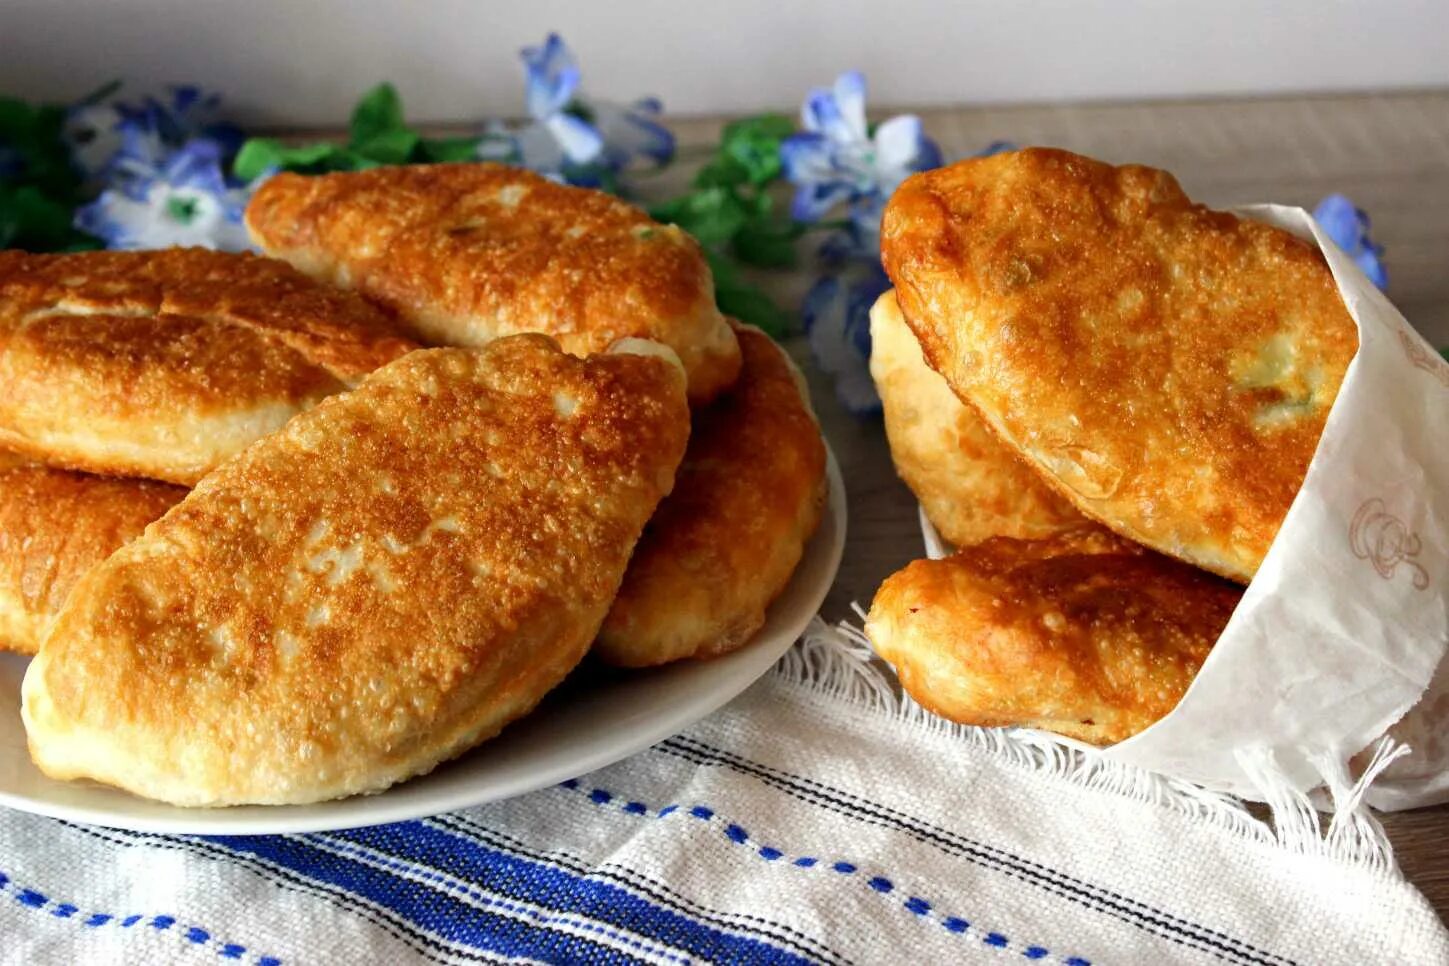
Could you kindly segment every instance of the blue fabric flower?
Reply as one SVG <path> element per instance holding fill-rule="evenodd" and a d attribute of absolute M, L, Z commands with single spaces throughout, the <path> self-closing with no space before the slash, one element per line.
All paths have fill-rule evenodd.
<path fill-rule="evenodd" d="M 67 113 L 62 129 L 62 137 L 69 149 L 73 166 L 88 180 L 98 179 L 122 145 L 121 127 L 126 115 L 114 104 L 85 103 L 71 108 Z"/>
<path fill-rule="evenodd" d="M 169 88 L 164 98 L 147 96 L 138 104 L 85 102 L 74 107 L 68 112 L 62 136 L 70 147 L 73 163 L 88 179 L 110 180 L 128 176 L 135 164 L 114 167 L 119 154 L 128 152 L 133 163 L 138 158 L 154 167 L 169 150 L 180 147 L 195 137 L 203 137 L 218 145 L 225 161 L 235 154 L 244 139 L 242 132 L 233 125 L 221 122 L 217 116 L 221 98 L 192 85 L 178 85 Z"/>
<path fill-rule="evenodd" d="M 1324 198 L 1313 211 L 1314 218 L 1335 243 L 1352 258 L 1365 275 L 1380 289 L 1385 289 L 1388 280 L 1386 270 L 1381 260 L 1384 249 L 1370 238 L 1370 221 L 1366 213 L 1344 195 L 1336 193 Z"/>
<path fill-rule="evenodd" d="M 526 73 L 526 109 L 533 122 L 517 133 L 517 146 L 523 164 L 532 169 L 549 172 L 561 171 L 566 164 L 585 165 L 595 161 L 603 150 L 603 138 L 593 126 L 569 110 L 573 106 L 580 82 L 580 72 L 571 53 L 557 33 L 550 33 L 542 47 L 525 47 L 521 53 Z"/>
<path fill-rule="evenodd" d="M 198 246 L 227 251 L 241 251 L 252 247 L 241 219 L 250 193 L 247 188 L 228 183 L 221 169 L 225 148 L 209 138 L 193 138 L 180 148 L 167 154 L 156 167 L 145 170 L 141 152 L 151 149 L 150 139 L 138 140 L 138 153 L 127 157 L 125 180 L 103 191 L 95 201 L 76 211 L 76 227 L 103 240 L 111 249 L 148 249 L 175 246 Z"/>
<path fill-rule="evenodd" d="M 600 185 L 641 157 L 662 165 L 674 156 L 674 136 L 658 121 L 663 108 L 656 99 L 642 99 L 628 106 L 586 100 L 580 89 L 581 75 L 572 53 L 556 32 L 550 34 L 542 46 L 524 48 L 521 52 L 526 74 L 526 106 L 530 122 L 512 133 L 499 124 L 488 124 L 478 150 L 479 159 L 516 163 L 557 180 L 575 184 Z"/>
<path fill-rule="evenodd" d="M 816 281 L 803 300 L 802 315 L 807 339 L 818 367 L 832 377 L 838 398 L 850 412 L 860 417 L 880 413 L 881 404 L 868 368 L 871 346 L 868 312 L 876 300 L 892 284 L 879 262 L 878 244 L 874 235 L 856 224 L 828 236 L 819 249 L 820 262 L 830 271 Z"/>
<path fill-rule="evenodd" d="M 620 105 L 604 102 L 595 102 L 588 105 L 598 131 L 603 139 L 602 162 L 611 170 L 619 172 L 639 157 L 647 158 L 656 165 L 666 164 L 673 158 L 675 151 L 675 136 L 661 123 L 662 103 L 656 98 L 642 98 L 629 105 Z"/>
<path fill-rule="evenodd" d="M 234 154 L 244 138 L 241 131 L 233 125 L 220 121 L 218 116 L 221 100 L 220 94 L 208 93 L 195 85 L 176 85 L 168 88 L 168 97 L 163 101 L 148 95 L 137 108 L 121 107 L 128 117 L 157 132 L 166 144 L 180 146 L 197 137 L 206 137 L 218 145 L 225 157 Z"/>
<path fill-rule="evenodd" d="M 851 218 L 863 228 L 878 232 L 880 214 L 885 202 L 902 181 L 912 173 L 939 166 L 942 157 L 936 144 L 924 135 L 919 117 L 903 115 L 888 119 L 870 131 L 865 114 L 866 81 L 859 71 L 849 71 L 839 76 L 831 89 L 812 89 L 801 109 L 802 130 L 786 139 L 781 145 L 781 160 L 786 178 L 796 186 L 791 215 L 800 222 L 818 221 L 839 204 L 847 204 Z"/>
<path fill-rule="evenodd" d="M 0 140 L 0 182 L 15 178 L 24 172 L 27 166 L 24 156 L 21 152 L 4 142 Z"/>
<path fill-rule="evenodd" d="M 879 296 L 891 286 L 889 280 L 878 265 L 847 274 L 822 276 L 806 294 L 802 309 L 805 333 L 818 368 L 832 377 L 837 396 L 848 411 L 857 416 L 868 416 L 880 413 L 881 403 L 868 368 L 871 346 L 869 326 L 869 310 Z"/>

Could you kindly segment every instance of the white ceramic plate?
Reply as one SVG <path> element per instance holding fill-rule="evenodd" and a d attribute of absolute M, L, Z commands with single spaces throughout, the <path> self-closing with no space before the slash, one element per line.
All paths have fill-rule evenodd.
<path fill-rule="evenodd" d="M 727 656 L 705 662 L 685 662 L 649 671 L 620 673 L 587 662 L 528 717 L 465 756 L 379 794 L 305 806 L 252 806 L 217 809 L 180 809 L 90 782 L 56 782 L 39 773 L 29 758 L 19 707 L 20 686 L 28 659 L 8 653 L 0 656 L 0 805 L 81 822 L 135 830 L 216 834 L 290 833 L 371 825 L 420 817 L 515 796 L 583 774 L 629 756 L 676 733 L 728 702 L 767 671 L 802 633 L 831 586 L 842 555 L 847 524 L 843 481 L 832 453 L 828 467 L 830 495 L 821 524 L 787 588 L 771 607 L 764 627 L 748 645 Z"/>

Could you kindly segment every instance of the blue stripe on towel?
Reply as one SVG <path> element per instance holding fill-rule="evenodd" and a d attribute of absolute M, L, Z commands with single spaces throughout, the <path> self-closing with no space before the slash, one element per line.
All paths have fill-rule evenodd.
<path fill-rule="evenodd" d="M 332 833 L 331 837 L 355 841 L 406 859 L 411 857 L 462 880 L 484 883 L 494 891 L 560 911 L 578 914 L 672 946 L 693 956 L 719 961 L 793 964 L 809 962 L 791 952 L 753 937 L 741 936 L 710 927 L 667 906 L 651 903 L 624 889 L 488 847 L 468 837 L 415 821 Z"/>
<path fill-rule="evenodd" d="M 438 889 L 319 849 L 299 836 L 215 836 L 206 838 L 236 851 L 254 855 L 317 880 L 327 882 L 384 907 L 447 941 L 504 956 L 530 957 L 547 962 L 629 963 L 639 960 L 601 943 L 475 908 Z"/>
<path fill-rule="evenodd" d="M 96 827 L 55 820 L 57 824 L 112 846 L 182 852 L 243 869 L 280 889 L 331 903 L 343 912 L 369 923 L 425 958 L 461 961 L 490 961 L 495 958 L 483 953 L 446 945 L 429 932 L 384 908 L 380 908 L 343 888 L 298 874 L 289 867 L 266 861 L 254 854 L 230 849 L 221 843 L 190 835 L 170 835 Z"/>
<path fill-rule="evenodd" d="M 423 821 L 488 845 L 592 879 L 611 881 L 643 897 L 679 911 L 701 922 L 740 934 L 757 935 L 768 943 L 774 943 L 798 952 L 808 960 L 845 966 L 846 959 L 812 936 L 785 923 L 741 911 L 710 908 L 688 899 L 659 879 L 639 869 L 615 862 L 593 865 L 576 856 L 556 849 L 541 850 L 495 828 L 483 824 L 466 813 L 460 812 L 434 816 Z M 622 810 L 629 814 L 642 814 L 627 806 Z"/>
<path fill-rule="evenodd" d="M 371 923 L 427 958 L 484 959 L 485 954 L 442 944 L 434 933 L 388 907 L 372 904 L 344 887 L 296 872 L 292 865 L 272 861 L 250 850 L 234 850 L 222 841 L 200 836 L 162 834 L 100 828 L 57 820 L 57 825 L 113 845 L 184 851 L 243 867 L 285 889 L 290 889 L 335 903 L 342 911 Z M 576 858 L 530 851 L 525 845 L 458 812 L 429 819 L 431 823 L 457 823 L 457 834 L 496 842 L 498 847 L 592 878 L 617 881 L 620 887 L 637 892 L 705 922 L 713 922 L 726 930 L 760 936 L 768 943 L 775 942 L 798 950 L 806 962 L 842 963 L 842 958 L 806 935 L 786 925 L 742 913 L 730 913 L 697 906 L 661 882 L 635 870 L 603 867 L 591 868 Z M 744 923 L 731 923 L 726 919 L 742 919 Z M 433 867 L 419 865 L 420 872 Z"/>
<path fill-rule="evenodd" d="M 415 822 L 330 833 L 329 838 L 358 843 L 407 861 L 424 862 L 462 881 L 484 884 L 491 891 L 558 912 L 573 913 L 709 959 L 794 964 L 808 960 L 758 940 L 713 929 L 663 906 L 650 903 L 625 890 L 485 847 L 469 839 Z M 595 962 L 617 962 L 629 959 L 618 950 L 555 930 L 488 913 L 455 898 L 445 888 L 420 882 L 326 851 L 302 837 L 219 837 L 206 839 L 364 897 L 412 923 L 450 941 L 504 955 L 527 955 L 555 961 L 585 958 Z"/>

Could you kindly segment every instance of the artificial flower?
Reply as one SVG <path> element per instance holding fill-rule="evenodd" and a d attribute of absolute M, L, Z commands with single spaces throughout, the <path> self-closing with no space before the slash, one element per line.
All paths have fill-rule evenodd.
<path fill-rule="evenodd" d="M 18 178 L 25 169 L 26 165 L 24 155 L 18 150 L 0 141 L 0 182 Z"/>
<path fill-rule="evenodd" d="M 862 417 L 879 413 L 881 404 L 868 368 L 871 346 L 869 312 L 872 305 L 892 284 L 879 262 L 878 243 L 871 232 L 853 224 L 845 229 L 831 234 L 820 246 L 819 258 L 828 271 L 816 281 L 801 304 L 804 329 L 817 366 L 832 377 L 837 396 L 849 412 Z"/>
<path fill-rule="evenodd" d="M 556 33 L 550 33 L 541 47 L 525 47 L 521 52 L 526 74 L 525 104 L 532 122 L 515 133 L 518 152 L 524 166 L 543 172 L 562 172 L 567 165 L 581 166 L 596 162 L 603 150 L 603 137 L 590 123 L 571 111 L 580 81 L 580 72 L 571 52 Z"/>
<path fill-rule="evenodd" d="M 67 112 L 61 135 L 70 151 L 72 162 L 77 170 L 88 180 L 99 178 L 122 145 L 121 126 L 126 117 L 115 104 L 83 103 L 70 108 Z"/>
<path fill-rule="evenodd" d="M 874 415 L 880 411 L 881 404 L 868 368 L 871 345 L 869 326 L 869 310 L 876 300 L 891 284 L 879 266 L 862 266 L 847 273 L 823 276 L 809 290 L 802 305 L 804 328 L 817 367 L 832 377 L 837 396 L 848 411 L 858 416 Z"/>
<path fill-rule="evenodd" d="M 480 159 L 511 161 L 560 181 L 595 186 L 613 184 L 613 177 L 641 157 L 663 165 L 674 155 L 674 138 L 658 121 L 662 108 L 656 99 L 642 99 L 629 106 L 587 100 L 580 91 L 581 75 L 572 53 L 558 35 L 551 32 L 542 46 L 525 48 L 520 52 L 525 67 L 527 124 L 513 132 L 496 123 L 488 125 L 477 149 Z"/>
<path fill-rule="evenodd" d="M 870 130 L 865 113 L 866 82 L 859 70 L 840 74 L 832 88 L 812 89 L 801 108 L 803 130 L 786 139 L 780 148 L 785 177 L 796 186 L 791 215 L 801 222 L 818 221 L 839 204 L 847 205 L 852 220 L 869 231 L 878 231 L 880 213 L 885 202 L 904 179 L 913 173 L 940 165 L 940 149 L 924 134 L 919 117 L 904 114 L 887 120 Z"/>
<path fill-rule="evenodd" d="M 606 102 L 593 102 L 586 107 L 593 117 L 593 122 L 604 142 L 600 159 L 610 170 L 621 171 L 637 158 L 643 157 L 658 165 L 666 164 L 673 158 L 675 147 L 674 135 L 659 121 L 662 115 L 662 102 L 656 98 L 642 98 L 629 105 L 619 105 Z"/>
<path fill-rule="evenodd" d="M 230 184 L 221 171 L 224 147 L 209 138 L 195 138 L 168 155 L 162 164 L 148 172 L 132 167 L 123 186 L 107 188 L 94 202 L 76 211 L 76 227 L 105 241 L 108 249 L 148 249 L 175 246 L 198 246 L 227 251 L 241 251 L 252 247 L 241 219 L 249 196 L 247 188 Z"/>
<path fill-rule="evenodd" d="M 221 97 L 193 85 L 171 86 L 163 98 L 147 95 L 138 105 L 104 101 L 96 94 L 70 108 L 61 134 L 70 150 L 73 164 L 88 180 L 126 178 L 149 165 L 152 169 L 171 151 L 200 136 L 215 142 L 228 159 L 241 145 L 242 134 L 235 126 L 219 121 L 217 115 Z M 115 162 L 125 152 L 129 162 L 116 169 Z"/>
<path fill-rule="evenodd" d="M 1314 210 L 1313 215 L 1323 229 L 1338 246 L 1352 258 L 1365 275 L 1380 289 L 1386 288 L 1388 278 L 1381 258 L 1384 249 L 1370 238 L 1370 221 L 1367 214 L 1344 195 L 1336 193 L 1323 198 Z"/>
<path fill-rule="evenodd" d="M 164 101 L 148 95 L 137 108 L 122 106 L 128 120 L 136 120 L 146 127 L 157 131 L 164 142 L 173 146 L 180 146 L 197 137 L 205 137 L 217 143 L 225 155 L 234 154 L 242 139 L 240 130 L 228 123 L 221 122 L 218 116 L 221 100 L 220 94 L 208 93 L 195 85 L 175 85 L 168 88 L 167 97 Z"/>

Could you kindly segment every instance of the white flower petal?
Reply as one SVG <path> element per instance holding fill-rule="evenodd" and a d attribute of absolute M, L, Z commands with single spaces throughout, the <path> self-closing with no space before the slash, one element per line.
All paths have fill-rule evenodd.
<path fill-rule="evenodd" d="M 841 120 L 845 127 L 845 136 L 840 140 L 866 141 L 868 134 L 865 108 L 867 88 L 864 74 L 857 70 L 852 70 L 843 73 L 837 77 L 833 90 L 836 105 Z"/>
<path fill-rule="evenodd" d="M 521 164 L 530 169 L 541 172 L 551 172 L 561 170 L 566 157 L 559 143 L 550 130 L 538 122 L 525 126 L 516 133 L 516 143 Z"/>
<path fill-rule="evenodd" d="M 570 162 L 577 164 L 586 164 L 595 160 L 602 151 L 604 142 L 598 131 L 582 119 L 566 114 L 556 114 L 545 121 L 545 126 L 557 141 Z"/>
<path fill-rule="evenodd" d="M 913 171 L 913 166 L 919 156 L 923 132 L 920 119 L 912 115 L 904 115 L 891 118 L 878 126 L 874 136 L 876 174 L 883 190 L 890 192 Z"/>

